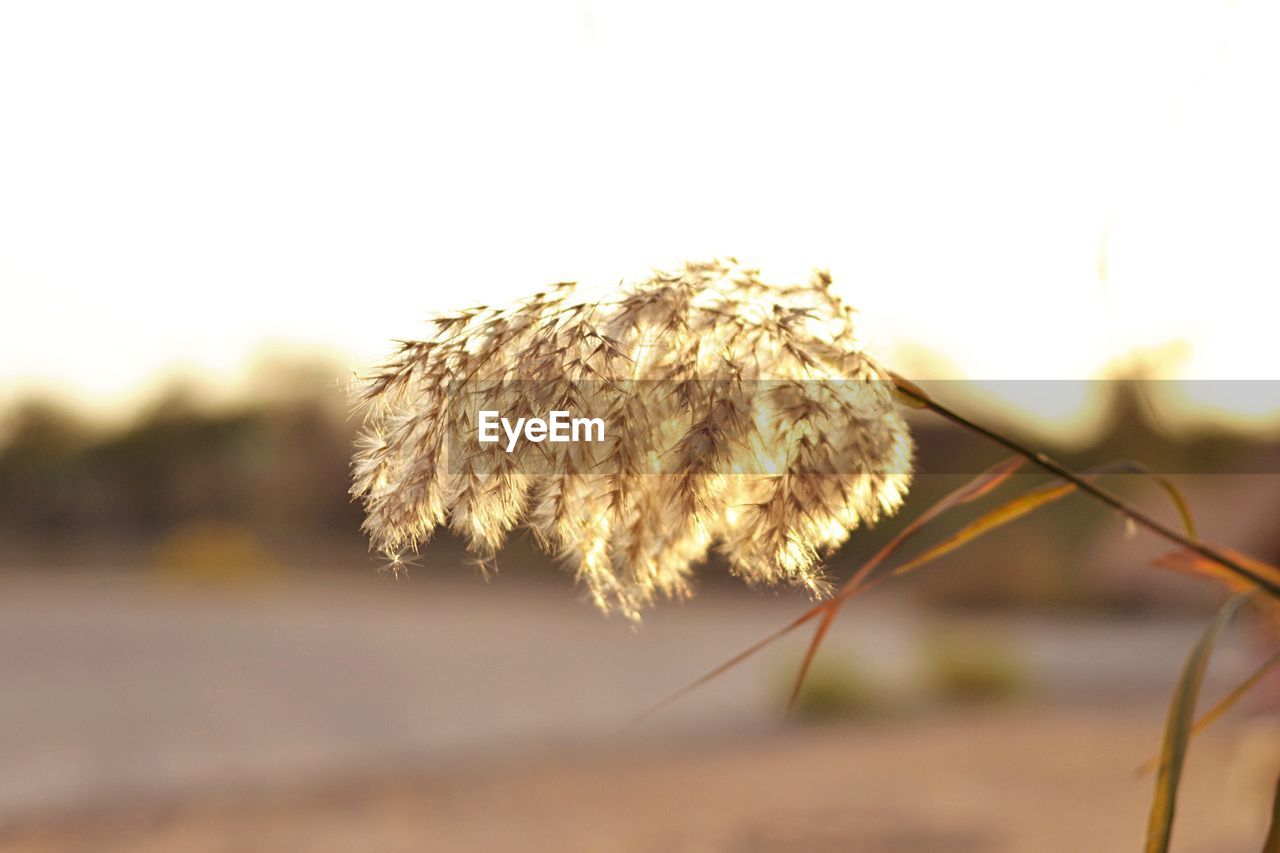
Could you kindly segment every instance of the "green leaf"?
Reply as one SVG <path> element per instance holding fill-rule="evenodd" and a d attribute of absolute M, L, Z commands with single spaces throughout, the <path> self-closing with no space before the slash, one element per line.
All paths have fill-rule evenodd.
<path fill-rule="evenodd" d="M 1214 647 L 1222 632 L 1252 594 L 1241 593 L 1228 600 L 1219 610 L 1188 655 L 1169 710 L 1162 742 L 1156 786 L 1150 814 L 1145 849 L 1146 853 L 1166 853 L 1171 837 L 1177 792 L 1194 717 L 1194 709 Z"/>

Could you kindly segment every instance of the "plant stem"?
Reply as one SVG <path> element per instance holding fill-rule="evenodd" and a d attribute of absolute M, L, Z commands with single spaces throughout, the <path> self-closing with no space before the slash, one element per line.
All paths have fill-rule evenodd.
<path fill-rule="evenodd" d="M 1280 597 L 1280 586 L 1270 579 L 1259 575 L 1228 555 L 1214 547 L 1182 534 L 1072 471 L 1045 454 L 1034 450 L 992 429 L 976 423 L 934 400 L 917 386 L 893 374 L 893 380 L 898 391 L 940 416 L 972 432 L 982 436 L 1024 457 L 1037 466 L 1072 484 L 1082 491 L 1114 509 L 1143 528 L 1181 547 L 1192 551 L 1220 565 L 1229 571 L 1265 589 L 1274 596 Z"/>

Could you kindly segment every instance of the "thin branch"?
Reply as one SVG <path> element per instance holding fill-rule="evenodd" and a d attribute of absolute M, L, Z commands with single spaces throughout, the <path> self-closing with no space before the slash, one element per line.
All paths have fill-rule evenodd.
<path fill-rule="evenodd" d="M 976 423 L 934 400 L 920 388 L 895 374 L 891 374 L 897 391 L 944 418 L 972 432 L 982 436 L 1024 457 L 1037 466 L 1076 486 L 1080 490 L 1114 509 L 1136 524 L 1169 541 L 1209 559 L 1236 575 L 1264 589 L 1273 596 L 1280 597 L 1280 585 L 1271 579 L 1263 577 L 1216 548 L 1182 534 L 1072 471 L 1043 453 L 1034 450 L 994 430 Z"/>

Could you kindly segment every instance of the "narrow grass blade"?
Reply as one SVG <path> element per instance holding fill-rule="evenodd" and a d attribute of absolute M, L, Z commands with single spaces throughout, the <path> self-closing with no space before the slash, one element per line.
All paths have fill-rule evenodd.
<path fill-rule="evenodd" d="M 1178 788 L 1194 716 L 1194 709 L 1213 650 L 1222 632 L 1251 594 L 1243 593 L 1233 597 L 1223 605 L 1200 637 L 1188 656 L 1170 706 L 1161 747 L 1155 791 L 1149 819 L 1145 849 L 1146 853 L 1166 853 L 1170 842 Z"/>
<path fill-rule="evenodd" d="M 1151 472 L 1147 472 L 1163 489 L 1173 503 L 1180 517 L 1187 536 L 1193 540 L 1198 539 L 1195 522 L 1188 502 L 1182 493 L 1167 477 Z"/>
<path fill-rule="evenodd" d="M 829 601 L 818 603 L 791 622 L 701 676 L 697 679 L 663 698 L 643 711 L 631 721 L 631 725 L 637 724 L 662 708 L 722 674 L 733 667 L 749 658 L 767 646 L 798 628 L 817 616 L 833 604 Z"/>
<path fill-rule="evenodd" d="M 956 533 L 909 561 L 895 568 L 892 574 L 899 575 L 904 574 L 946 554 L 989 532 L 1024 516 L 1075 491 L 1077 487 L 1071 483 L 1064 482 L 1040 487 L 1024 494 L 990 511 L 969 524 Z M 1140 464 L 1129 462 L 1118 462 L 1100 466 L 1085 477 L 1090 480 L 1098 475 L 1129 472 L 1140 473 L 1153 477 L 1168 493 L 1190 534 L 1194 536 L 1194 522 L 1185 499 L 1173 484 L 1164 477 L 1152 473 Z"/>
<path fill-rule="evenodd" d="M 1025 460 L 1021 457 L 1011 457 L 993 466 L 937 501 L 910 523 L 888 543 L 865 562 L 833 598 L 828 611 L 814 634 L 798 673 L 786 709 L 787 714 L 792 709 L 800 693 L 817 651 L 840 607 L 854 595 L 868 588 L 867 578 L 873 570 L 931 521 L 950 509 L 984 497 L 1004 482 L 1021 467 Z"/>
<path fill-rule="evenodd" d="M 948 510 L 984 497 L 1003 483 L 1027 461 L 1022 457 L 1014 456 L 987 469 L 965 484 L 941 498 L 910 523 L 860 568 L 842 588 L 841 593 L 845 594 L 860 585 L 873 570 L 930 522 Z M 844 595 L 836 595 L 837 600 Z"/>
<path fill-rule="evenodd" d="M 1189 738 L 1193 738 L 1201 733 L 1221 717 L 1255 686 L 1261 681 L 1264 676 L 1280 662 L 1280 650 L 1269 657 L 1247 678 L 1229 692 L 1195 722 L 1189 733 Z M 1134 772 L 1139 775 L 1144 775 L 1153 771 L 1157 767 L 1159 755 L 1151 757 Z"/>
<path fill-rule="evenodd" d="M 790 714 L 799 696 L 817 651 L 836 615 L 838 608 L 837 604 L 832 603 L 820 622 L 809 645 L 799 670 L 784 712 L 784 717 Z"/>
<path fill-rule="evenodd" d="M 1267 835 L 1262 848 L 1262 853 L 1280 853 L 1280 779 L 1278 779 L 1273 801 L 1272 813 Z"/>
<path fill-rule="evenodd" d="M 830 601 L 818 604 L 790 623 L 649 708 L 636 718 L 637 722 L 731 668 L 820 614 L 823 618 L 809 644 L 787 706 L 788 710 L 794 705 L 817 652 L 841 606 L 856 594 L 869 588 L 868 578 L 875 569 L 932 521 L 949 510 L 985 497 L 1006 481 L 1028 461 L 1022 456 L 1014 456 L 997 463 L 934 503 L 863 564 Z M 1074 491 L 1076 487 L 1070 483 L 1058 483 L 1038 488 L 1000 506 L 971 523 L 956 534 L 894 569 L 891 575 L 903 574 L 921 566 Z M 1091 470 L 1090 477 L 1110 473 L 1141 473 L 1156 477 L 1170 494 L 1189 529 L 1194 529 L 1186 502 L 1172 484 L 1134 462 L 1115 462 Z"/>
<path fill-rule="evenodd" d="M 1218 563 L 1194 552 L 1182 549 L 1165 554 L 1153 561 L 1157 566 L 1196 577 L 1216 580 L 1237 593 L 1255 588 L 1254 584 L 1227 570 Z M 1280 569 L 1241 552 L 1217 545 L 1219 550 L 1226 554 L 1261 578 L 1274 581 L 1280 585 Z"/>
<path fill-rule="evenodd" d="M 1195 522 L 1189 503 L 1179 488 L 1169 478 L 1155 472 L 1144 464 L 1131 460 L 1125 460 L 1121 462 L 1112 463 L 1100 469 L 1094 469 L 1099 473 L 1130 473 L 1143 475 L 1155 481 L 1167 495 L 1174 506 L 1187 536 L 1194 540 L 1198 538 Z"/>
<path fill-rule="evenodd" d="M 1061 483 L 1032 490 L 990 511 L 916 557 L 896 567 L 892 575 L 902 575 L 961 547 L 971 541 L 991 531 L 1020 518 L 1039 508 L 1059 499 L 1075 490 L 1076 486 L 1070 483 Z"/>
<path fill-rule="evenodd" d="M 873 585 L 864 582 L 871 571 L 934 518 L 951 508 L 977 499 L 989 493 L 1010 477 L 1026 461 L 1021 457 L 1011 457 L 986 470 L 964 485 L 943 497 L 915 519 L 885 546 L 867 561 L 831 600 L 817 604 L 783 627 L 703 675 L 691 683 L 670 694 L 645 710 L 633 720 L 632 724 L 638 723 L 662 708 L 732 668 L 821 614 L 825 614 L 823 623 L 810 646 L 793 692 L 792 703 L 802 687 L 813 658 L 838 608 L 855 594 Z"/>

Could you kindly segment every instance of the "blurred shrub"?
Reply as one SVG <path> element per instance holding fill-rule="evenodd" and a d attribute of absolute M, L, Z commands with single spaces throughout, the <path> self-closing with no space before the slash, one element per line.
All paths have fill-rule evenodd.
<path fill-rule="evenodd" d="M 885 715 L 894 709 L 895 701 L 889 690 L 866 673 L 864 669 L 848 658 L 834 659 L 824 653 L 815 660 L 792 709 L 794 719 L 810 722 L 860 718 Z M 784 669 L 779 678 L 779 692 L 784 700 L 789 696 L 799 669 L 798 660 L 794 666 Z"/>
<path fill-rule="evenodd" d="M 937 628 L 927 634 L 921 650 L 922 661 L 928 690 L 938 700 L 953 702 L 985 702 L 1009 700 L 1026 694 L 1032 688 L 1029 669 L 1010 640 L 994 634 L 959 628 Z"/>
<path fill-rule="evenodd" d="M 152 571 L 165 579 L 203 584 L 236 585 L 265 580 L 278 573 L 282 568 L 268 548 L 249 531 L 238 525 L 209 520 L 183 525 L 165 537 L 152 548 L 149 561 Z"/>
<path fill-rule="evenodd" d="M 35 542 L 45 551 L 72 542 L 109 541 L 142 544 L 210 518 L 225 519 L 267 540 L 304 538 L 311 543 L 339 535 L 362 547 L 359 509 L 348 499 L 348 469 L 354 425 L 347 420 L 345 394 L 332 377 L 342 372 L 334 367 L 276 365 L 266 372 L 277 381 L 259 385 L 257 395 L 237 405 L 210 406 L 194 388 L 176 384 L 159 394 L 124 428 L 85 424 L 66 411 L 37 401 L 12 409 L 0 423 L 0 538 L 7 542 Z"/>

